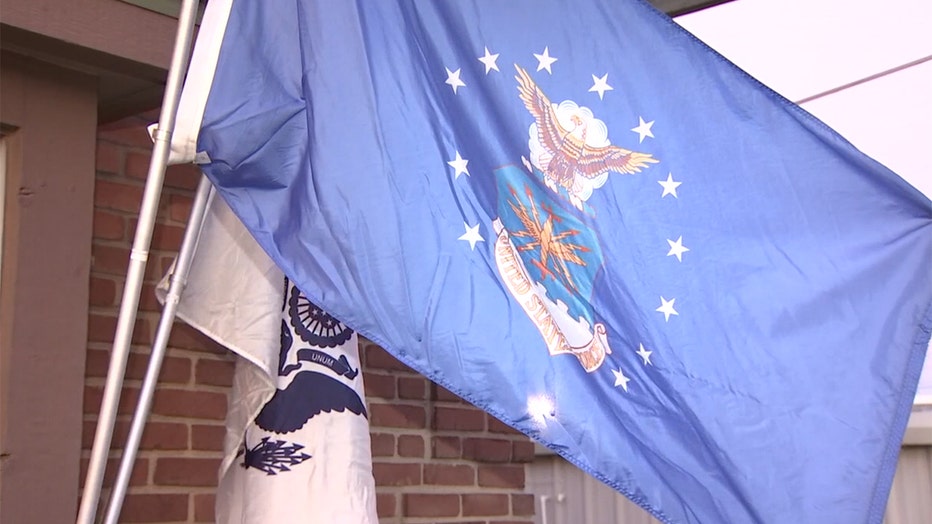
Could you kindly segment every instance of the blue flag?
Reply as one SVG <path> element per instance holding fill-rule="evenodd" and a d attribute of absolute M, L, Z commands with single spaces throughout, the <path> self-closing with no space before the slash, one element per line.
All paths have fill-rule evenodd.
<path fill-rule="evenodd" d="M 664 522 L 880 523 L 932 323 L 932 202 L 807 113 L 754 80 L 641 0 L 411 1 L 212 0 L 186 86 L 178 150 L 194 154 L 219 191 L 269 255 L 313 302 L 423 374 L 535 439 L 622 493 Z"/>

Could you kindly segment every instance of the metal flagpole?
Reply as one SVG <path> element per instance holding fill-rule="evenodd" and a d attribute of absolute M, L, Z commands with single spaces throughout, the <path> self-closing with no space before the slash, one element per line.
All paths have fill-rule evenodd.
<path fill-rule="evenodd" d="M 179 22 L 158 125 L 154 133 L 154 145 L 129 262 L 109 367 L 80 507 L 76 524 L 92 524 L 95 518 L 123 381 L 132 333 L 136 318 L 141 287 L 164 177 L 183 79 L 188 63 L 197 6 L 197 0 L 183 0 L 179 16 Z"/>
<path fill-rule="evenodd" d="M 150 410 L 151 404 L 180 297 L 186 284 L 190 267 L 197 248 L 197 244 L 206 213 L 207 205 L 212 188 L 210 181 L 202 175 L 197 191 L 180 251 L 170 278 L 170 284 L 155 337 L 147 371 L 145 376 L 120 465 L 118 475 L 113 486 L 104 522 L 108 524 L 117 524 L 145 424 Z"/>

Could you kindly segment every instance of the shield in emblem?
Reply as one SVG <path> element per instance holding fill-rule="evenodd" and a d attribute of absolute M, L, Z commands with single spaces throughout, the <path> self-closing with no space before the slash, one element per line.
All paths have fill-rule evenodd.
<path fill-rule="evenodd" d="M 608 350 L 604 326 L 595 322 L 590 300 L 596 277 L 602 266 L 602 253 L 595 233 L 561 202 L 518 167 L 506 166 L 495 171 L 498 194 L 499 219 L 495 223 L 497 237 L 495 255 L 500 274 L 512 294 L 541 332 L 552 354 L 571 353 L 576 355 L 587 371 L 594 371 L 601 363 Z"/>

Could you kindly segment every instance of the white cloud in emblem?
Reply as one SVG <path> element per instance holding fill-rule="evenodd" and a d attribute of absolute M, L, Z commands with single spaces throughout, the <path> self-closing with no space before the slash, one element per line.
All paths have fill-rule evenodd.
<path fill-rule="evenodd" d="M 573 130 L 569 133 L 580 140 L 584 138 L 587 146 L 598 148 L 611 145 L 608 136 L 608 128 L 604 122 L 596 118 L 590 109 L 571 100 L 566 100 L 558 104 L 553 104 L 559 124 L 566 130 Z M 539 141 L 537 124 L 533 123 L 529 128 L 529 146 L 531 163 L 538 169 L 543 172 L 553 157 Z M 608 179 L 609 171 L 595 178 L 589 179 L 579 176 L 575 177 L 574 192 L 583 201 L 587 200 L 592 194 L 593 190 L 603 186 Z"/>

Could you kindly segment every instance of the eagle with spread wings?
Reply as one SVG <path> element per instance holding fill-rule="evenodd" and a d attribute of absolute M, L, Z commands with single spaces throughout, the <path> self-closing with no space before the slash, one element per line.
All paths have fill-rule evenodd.
<path fill-rule="evenodd" d="M 578 208 L 582 208 L 582 202 L 587 196 L 580 198 L 584 179 L 594 179 L 610 172 L 629 174 L 636 173 L 658 161 L 649 154 L 631 151 L 617 146 L 594 147 L 586 144 L 588 122 L 576 114 L 571 116 L 572 127 L 568 128 L 561 124 L 554 106 L 525 70 L 516 65 L 518 88 L 521 100 L 536 121 L 537 138 L 546 154 L 538 159 L 538 166 L 543 172 L 546 184 L 555 191 L 561 186 L 569 193 L 571 202 Z"/>

